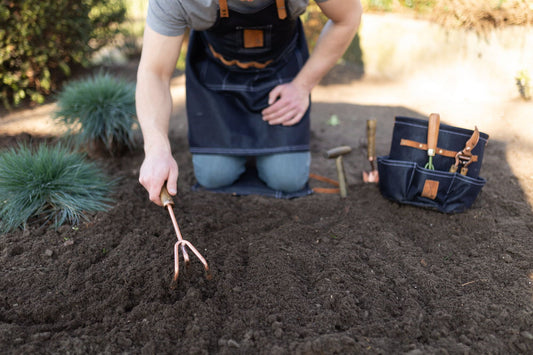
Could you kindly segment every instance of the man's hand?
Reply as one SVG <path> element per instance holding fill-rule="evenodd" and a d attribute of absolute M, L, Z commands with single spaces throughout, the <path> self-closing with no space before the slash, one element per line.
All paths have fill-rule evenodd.
<path fill-rule="evenodd" d="M 263 120 L 268 122 L 271 125 L 280 124 L 286 126 L 291 126 L 297 124 L 302 118 L 306 112 L 309 106 L 309 91 L 305 90 L 294 83 L 286 83 L 288 84 L 277 85 L 269 94 L 269 106 L 262 111 Z"/>
<path fill-rule="evenodd" d="M 177 191 L 178 167 L 177 163 L 170 153 L 156 154 L 158 153 L 151 153 L 146 155 L 140 170 L 139 182 L 148 191 L 150 200 L 158 205 L 162 206 L 162 203 L 160 199 L 160 193 L 163 186 L 166 182 L 167 189 L 170 195 L 176 195 Z"/>

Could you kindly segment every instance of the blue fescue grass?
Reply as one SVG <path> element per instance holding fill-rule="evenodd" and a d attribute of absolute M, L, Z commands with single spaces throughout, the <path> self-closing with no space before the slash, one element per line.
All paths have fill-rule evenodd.
<path fill-rule="evenodd" d="M 40 145 L 33 150 L 28 145 L 20 145 L 0 152 L 0 235 L 21 228 L 26 228 L 30 222 L 42 224 L 50 223 L 56 228 L 66 223 L 75 225 L 88 218 L 87 214 L 107 210 L 111 207 L 112 200 L 110 196 L 111 190 L 115 183 L 93 162 L 86 160 L 84 154 L 73 152 L 65 146 L 59 145 L 50 147 L 45 144 Z"/>
<path fill-rule="evenodd" d="M 86 146 L 101 140 L 109 153 L 113 154 L 117 147 L 125 146 L 130 150 L 136 147 L 135 133 L 137 125 L 135 102 L 135 85 L 106 73 L 101 72 L 91 77 L 68 83 L 61 91 L 57 98 L 57 108 L 54 114 L 56 120 L 67 127 L 67 133 L 77 147 Z"/>

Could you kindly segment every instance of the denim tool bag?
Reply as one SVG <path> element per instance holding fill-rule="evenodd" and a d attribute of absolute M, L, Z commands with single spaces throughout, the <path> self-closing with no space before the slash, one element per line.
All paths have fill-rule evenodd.
<path fill-rule="evenodd" d="M 445 213 L 452 213 L 466 211 L 472 204 L 487 181 L 479 176 L 485 146 L 489 138 L 487 134 L 478 131 L 477 126 L 474 131 L 442 124 L 438 114 L 431 114 L 428 121 L 406 117 L 396 117 L 389 156 L 378 156 L 379 187 L 383 197 L 402 203 L 425 207 L 433 208 Z"/>

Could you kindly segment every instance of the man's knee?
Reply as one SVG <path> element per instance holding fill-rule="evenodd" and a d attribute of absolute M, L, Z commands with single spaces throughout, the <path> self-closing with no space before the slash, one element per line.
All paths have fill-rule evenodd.
<path fill-rule="evenodd" d="M 289 176 L 277 177 L 273 179 L 269 179 L 269 181 L 264 181 L 271 189 L 287 192 L 294 192 L 302 190 L 305 186 L 308 180 L 308 173 L 305 177 L 301 176 Z"/>
<path fill-rule="evenodd" d="M 289 153 L 275 154 L 266 156 L 258 157 L 257 162 L 257 166 L 260 178 L 272 189 L 287 192 L 293 192 L 298 191 L 304 188 L 308 180 L 310 163 L 310 152 L 298 152 L 296 153 Z"/>
<path fill-rule="evenodd" d="M 195 176 L 199 184 L 206 188 L 217 188 L 232 185 L 244 171 L 246 167 L 244 167 L 246 159 L 241 157 L 227 156 L 207 154 L 193 154 L 193 161 Z"/>

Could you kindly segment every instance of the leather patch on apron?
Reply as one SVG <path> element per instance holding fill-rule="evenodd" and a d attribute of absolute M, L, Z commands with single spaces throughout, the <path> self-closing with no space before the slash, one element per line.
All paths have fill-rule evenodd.
<path fill-rule="evenodd" d="M 264 34 L 263 30 L 251 29 L 244 29 L 243 32 L 244 48 L 260 48 L 264 46 Z"/>
<path fill-rule="evenodd" d="M 434 200 L 436 197 L 438 192 L 439 182 L 440 181 L 430 180 L 426 180 L 424 184 L 423 190 L 420 196 L 425 197 Z"/>

